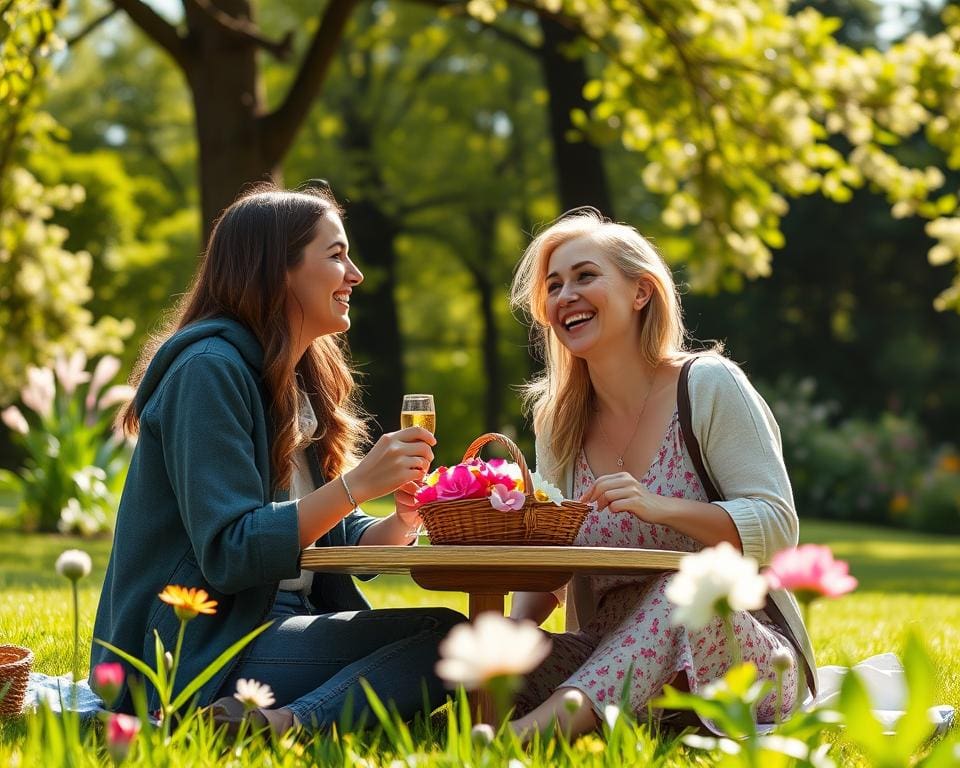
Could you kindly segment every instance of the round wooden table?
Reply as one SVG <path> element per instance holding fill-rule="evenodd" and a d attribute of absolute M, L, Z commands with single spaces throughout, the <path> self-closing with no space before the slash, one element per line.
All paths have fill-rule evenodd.
<path fill-rule="evenodd" d="M 553 591 L 564 585 L 576 574 L 647 574 L 675 570 L 685 553 L 674 551 L 588 547 L 504 546 L 363 546 L 308 548 L 301 553 L 301 567 L 309 570 L 360 575 L 375 573 L 409 574 L 418 585 L 430 590 L 467 592 L 469 600 L 469 616 L 472 621 L 480 612 L 493 610 L 503 614 L 506 594 L 512 591 Z M 493 723 L 494 713 L 492 702 L 482 690 L 470 693 L 471 706 L 481 722 Z"/>
<path fill-rule="evenodd" d="M 301 554 L 301 567 L 308 570 L 355 574 L 388 573 L 409 574 L 418 585 L 431 590 L 467 592 L 469 599 L 469 614 L 471 619 L 484 610 L 504 611 L 504 597 L 511 591 L 551 591 L 563 586 L 575 573 L 597 575 L 658 573 L 676 569 L 685 553 L 674 551 L 597 547 L 501 546 L 365 546 L 306 548 Z"/>

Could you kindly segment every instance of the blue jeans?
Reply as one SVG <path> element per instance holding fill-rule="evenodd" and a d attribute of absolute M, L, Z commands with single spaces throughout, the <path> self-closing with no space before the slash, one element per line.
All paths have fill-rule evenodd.
<path fill-rule="evenodd" d="M 438 644 L 454 625 L 465 620 L 461 614 L 446 608 L 381 609 L 312 615 L 307 600 L 297 592 L 280 591 L 268 618 L 275 623 L 254 640 L 220 690 L 220 695 L 232 695 L 239 678 L 251 678 L 272 687 L 277 707 L 288 707 L 307 730 L 325 730 L 344 717 L 355 724 L 368 713 L 367 698 L 358 680 L 365 679 L 384 703 L 392 702 L 401 716 L 409 720 L 424 707 L 424 690 L 431 710 L 444 703 L 445 688 L 434 672 Z"/>

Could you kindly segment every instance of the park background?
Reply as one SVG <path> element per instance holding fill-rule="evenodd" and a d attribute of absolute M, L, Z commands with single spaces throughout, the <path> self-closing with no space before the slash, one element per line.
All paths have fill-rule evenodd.
<path fill-rule="evenodd" d="M 270 176 L 290 187 L 325 178 L 344 205 L 352 254 L 367 278 L 353 296 L 349 344 L 377 430 L 396 429 L 402 392 L 433 392 L 438 407 L 438 462 L 453 463 L 476 435 L 504 431 L 532 458 L 532 435 L 515 389 L 540 369 L 525 323 L 507 307 L 510 275 L 532 233 L 568 208 L 588 204 L 650 236 L 676 273 L 690 333 L 701 341 L 720 340 L 767 398 L 780 424 L 800 516 L 810 533 L 862 568 L 873 597 L 822 618 L 814 631 L 828 662 L 887 649 L 901 637 L 897 616 L 929 625 L 936 658 L 945 661 L 955 644 L 956 538 L 960 531 L 960 294 L 957 287 L 958 78 L 956 5 L 838 0 L 802 2 L 395 1 L 101 0 L 7 0 L 1 3 L 0 172 L 0 405 L 16 405 L 30 424 L 26 437 L 6 419 L 0 433 L 3 634 L 15 630 L 41 648 L 46 671 L 62 671 L 62 635 L 49 635 L 55 578 L 39 574 L 60 544 L 35 532 L 88 535 L 100 580 L 128 448 L 114 442 L 93 480 L 66 447 L 73 434 L 98 444 L 110 440 L 106 406 L 93 430 L 83 429 L 84 387 L 57 404 L 56 425 L 40 425 L 23 396 L 30 366 L 47 367 L 80 350 L 92 364 L 109 353 L 122 361 L 115 383 L 127 376 L 141 346 L 190 282 L 211 221 L 245 184 Z M 48 457 L 44 515 L 31 508 L 22 477 Z M 377 595 L 381 605 L 431 601 L 388 583 Z M 954 661 L 936 689 L 955 705 L 960 678 Z M 843 647 L 842 634 L 868 621 L 872 628 L 858 645 Z M 44 621 L 21 624 L 33 590 Z M 60 444 L 29 442 L 59 429 Z M 83 604 L 91 617 L 97 594 L 92 584 Z M 903 528 L 937 535 L 912 538 Z"/>

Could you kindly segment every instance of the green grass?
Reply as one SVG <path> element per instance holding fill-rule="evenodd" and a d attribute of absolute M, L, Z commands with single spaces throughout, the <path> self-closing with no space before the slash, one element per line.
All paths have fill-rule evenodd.
<path fill-rule="evenodd" d="M 929 649 L 938 673 L 935 688 L 936 702 L 960 706 L 960 538 L 925 535 L 866 526 L 804 521 L 801 539 L 828 544 L 839 558 L 847 560 L 861 584 L 855 593 L 834 601 L 823 600 L 813 605 L 810 629 L 819 664 L 847 664 L 884 651 L 900 652 L 908 631 L 915 630 Z M 70 668 L 72 633 L 68 582 L 54 573 L 54 562 L 61 551 L 73 547 L 85 549 L 93 558 L 93 574 L 81 582 L 80 592 L 82 667 L 86 668 L 94 614 L 111 544 L 108 539 L 86 540 L 71 537 L 28 535 L 0 529 L 0 642 L 23 644 L 35 650 L 35 671 L 61 675 Z M 460 594 L 427 592 L 402 576 L 382 576 L 362 586 L 374 607 L 442 605 L 466 612 L 466 598 Z M 23 729 L 0 722 L 0 761 L 23 736 Z M 547 628 L 558 631 L 563 626 L 559 609 L 547 622 Z"/>

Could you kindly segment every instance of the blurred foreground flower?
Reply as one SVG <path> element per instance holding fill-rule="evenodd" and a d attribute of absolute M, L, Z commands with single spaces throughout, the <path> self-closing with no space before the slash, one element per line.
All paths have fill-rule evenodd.
<path fill-rule="evenodd" d="M 92 676 L 92 686 L 95 691 L 103 700 L 108 708 L 115 702 L 118 697 L 124 681 L 124 671 L 122 665 L 116 662 L 105 662 L 99 664 L 94 668 Z"/>
<path fill-rule="evenodd" d="M 492 612 L 484 612 L 471 623 L 457 624 L 439 646 L 441 658 L 436 667 L 437 674 L 451 686 L 463 685 L 468 691 L 479 687 L 494 677 L 509 675 L 523 675 L 533 670 L 550 652 L 551 640 L 530 621 L 514 621 Z"/>
<path fill-rule="evenodd" d="M 217 601 L 209 600 L 209 595 L 205 590 L 196 588 L 189 588 L 173 585 L 167 585 L 159 595 L 160 599 L 173 607 L 178 619 L 182 621 L 190 621 L 199 614 L 212 615 L 216 613 Z"/>
<path fill-rule="evenodd" d="M 783 550 L 774 556 L 770 566 L 765 572 L 766 577 L 771 589 L 789 589 L 803 608 L 805 622 L 808 623 L 810 604 L 819 597 L 838 597 L 848 593 L 855 589 L 858 583 L 857 579 L 849 574 L 848 564 L 841 560 L 835 560 L 829 547 L 815 544 L 806 544 L 799 547 Z"/>
<path fill-rule="evenodd" d="M 268 684 L 264 684 L 252 679 L 238 679 L 234 697 L 244 705 L 244 709 L 248 711 L 259 708 L 268 708 L 276 702 L 271 688 Z"/>
<path fill-rule="evenodd" d="M 64 551 L 58 558 L 55 565 L 55 569 L 58 574 L 67 578 L 73 582 L 88 575 L 92 568 L 92 562 L 90 556 L 84 551 L 77 549 L 70 549 Z"/>
<path fill-rule="evenodd" d="M 472 623 L 463 623 L 455 626 L 439 645 L 440 659 L 436 666 L 436 674 L 451 687 L 461 685 L 468 690 L 484 687 L 491 695 L 499 719 L 505 716 L 511 705 L 513 696 L 520 685 L 522 677 L 540 664 L 549 655 L 552 644 L 548 637 L 532 622 L 511 620 L 495 612 L 483 612 Z"/>
<path fill-rule="evenodd" d="M 140 721 L 135 717 L 120 713 L 112 713 L 108 716 L 106 731 L 107 749 L 113 760 L 117 763 L 122 762 L 126 757 L 140 729 Z"/>
<path fill-rule="evenodd" d="M 744 557 L 730 543 L 722 542 L 716 546 L 685 557 L 681 560 L 679 571 L 670 581 L 666 590 L 666 596 L 676 607 L 672 620 L 675 625 L 683 625 L 693 630 L 702 629 L 715 615 L 724 616 L 733 611 L 756 610 L 763 607 L 767 592 L 767 581 L 759 575 L 757 562 L 752 558 Z"/>

